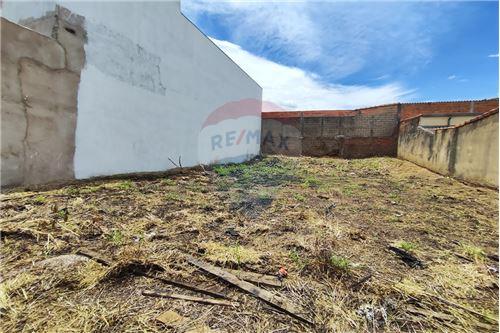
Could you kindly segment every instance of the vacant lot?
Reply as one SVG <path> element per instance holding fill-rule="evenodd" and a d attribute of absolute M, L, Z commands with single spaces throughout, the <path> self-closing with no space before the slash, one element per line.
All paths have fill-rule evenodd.
<path fill-rule="evenodd" d="M 221 166 L 205 171 L 191 171 L 163 178 L 93 181 L 40 192 L 13 192 L 2 196 L 1 226 L 2 282 L 0 291 L 1 329 L 6 332 L 137 332 L 165 331 L 178 332 L 312 332 L 415 331 L 470 332 L 498 330 L 498 191 L 469 186 L 397 159 L 381 158 L 357 160 L 269 157 L 246 164 Z M 303 323 L 187 263 L 185 253 L 221 267 L 276 275 L 282 266 L 289 272 L 281 288 L 262 287 L 282 296 L 301 309 L 303 316 L 314 322 L 314 326 Z M 240 306 L 229 307 L 141 295 L 141 291 L 153 289 L 194 296 L 202 296 L 192 291 L 170 285 L 153 278 L 161 269 L 164 276 L 225 294 Z M 170 309 L 185 318 L 167 327 L 154 318 Z M 74 254 L 80 249 L 91 250 L 113 261 L 110 266 Z"/>

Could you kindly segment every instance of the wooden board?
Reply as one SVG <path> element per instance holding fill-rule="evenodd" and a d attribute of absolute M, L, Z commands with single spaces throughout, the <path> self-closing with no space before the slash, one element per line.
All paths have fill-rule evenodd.
<path fill-rule="evenodd" d="M 239 303 L 235 302 L 209 298 L 186 295 L 160 291 L 152 291 L 146 290 L 142 292 L 142 295 L 147 296 L 159 297 L 176 299 L 201 303 L 208 304 L 224 306 L 235 306 L 233 307 L 239 306 Z"/>
<path fill-rule="evenodd" d="M 296 307 L 281 297 L 259 287 L 249 282 L 242 280 L 233 274 L 220 268 L 197 259 L 191 256 L 187 256 L 188 262 L 193 265 L 222 279 L 231 284 L 236 286 L 275 307 L 281 310 L 295 318 L 308 324 L 313 325 L 311 321 L 302 316 L 302 312 Z"/>
<path fill-rule="evenodd" d="M 241 279 L 249 282 L 253 282 L 259 284 L 261 284 L 273 287 L 281 287 L 282 283 L 277 276 L 268 275 L 264 274 L 257 273 L 245 271 L 228 269 L 227 271 Z"/>
<path fill-rule="evenodd" d="M 214 297 L 219 298 L 227 298 L 227 296 L 218 292 L 201 288 L 197 286 L 184 282 L 176 280 L 173 280 L 164 275 L 154 275 L 147 273 L 138 272 L 137 274 L 145 277 L 152 278 L 167 284 L 201 293 Z M 111 259 L 104 257 L 98 253 L 91 250 L 85 249 L 79 249 L 76 253 L 94 260 L 106 266 L 112 266 L 113 262 Z"/>

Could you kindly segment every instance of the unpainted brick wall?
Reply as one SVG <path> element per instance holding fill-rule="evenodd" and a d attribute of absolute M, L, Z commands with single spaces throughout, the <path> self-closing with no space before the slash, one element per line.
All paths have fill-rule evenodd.
<path fill-rule="evenodd" d="M 378 156 L 395 156 L 397 148 L 398 120 L 398 104 L 375 107 L 352 111 L 326 112 L 318 113 L 319 117 L 310 112 L 300 112 L 284 114 L 266 114 L 262 121 L 262 153 L 267 154 L 279 154 L 290 155 L 359 157 Z"/>
<path fill-rule="evenodd" d="M 473 101 L 465 101 L 443 102 L 416 103 L 402 104 L 401 107 L 401 112 L 400 119 L 403 120 L 420 115 L 437 114 L 462 113 L 484 113 L 499 107 L 499 102 L 498 98 L 494 99 L 492 99 Z"/>

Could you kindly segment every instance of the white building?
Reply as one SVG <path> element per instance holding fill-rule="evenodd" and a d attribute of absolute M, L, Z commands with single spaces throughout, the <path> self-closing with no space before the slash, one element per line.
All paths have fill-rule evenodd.
<path fill-rule="evenodd" d="M 181 13 L 179 1 L 159 2 L 3 2 L 2 23 L 2 37 L 2 81 L 2 90 L 8 91 L 17 79 L 21 93 L 2 96 L 2 185 L 21 185 L 126 173 L 160 171 L 175 167 L 171 160 L 185 167 L 227 161 L 242 161 L 259 154 L 262 88 Z M 38 55 L 46 46 L 40 43 L 54 44 L 53 49 L 62 47 L 62 60 L 53 60 L 59 56 L 57 50 L 47 55 Z M 76 76 L 76 84 L 68 83 L 63 73 Z M 16 27 L 13 23 L 26 27 L 50 38 Z M 10 66 L 22 67 L 18 79 Z M 73 99 L 61 90 L 75 90 Z M 69 114 L 76 120 L 60 123 Z M 15 134 L 23 131 L 27 133 L 23 138 Z M 28 66 L 23 59 L 34 59 Z M 68 111 L 57 114 L 63 108 Z M 52 121 L 56 126 L 47 126 Z M 43 121 L 45 126 L 37 126 Z"/>

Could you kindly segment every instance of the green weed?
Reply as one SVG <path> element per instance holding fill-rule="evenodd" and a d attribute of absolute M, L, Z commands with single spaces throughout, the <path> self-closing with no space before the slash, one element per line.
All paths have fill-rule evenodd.
<path fill-rule="evenodd" d="M 165 178 L 161 180 L 161 183 L 166 186 L 175 186 L 176 184 L 177 183 L 173 180 L 168 178 Z"/>
<path fill-rule="evenodd" d="M 396 243 L 395 246 L 406 251 L 411 252 L 415 250 L 418 246 L 415 244 L 410 242 L 404 241 L 400 241 Z"/>
<path fill-rule="evenodd" d="M 217 179 L 216 186 L 218 191 L 229 191 L 233 184 L 230 180 L 226 179 L 219 179 L 218 181 Z"/>
<path fill-rule="evenodd" d="M 332 267 L 336 270 L 345 272 L 349 271 L 350 267 L 352 266 L 350 262 L 347 258 L 341 257 L 342 256 L 331 255 L 330 259 L 330 263 Z"/>
<path fill-rule="evenodd" d="M 319 187 L 321 185 L 321 181 L 315 177 L 313 176 L 307 176 L 304 181 L 303 183 L 304 187 L 315 188 Z"/>
<path fill-rule="evenodd" d="M 260 200 L 268 200 L 272 199 L 272 195 L 269 192 L 265 191 L 259 191 L 257 194 L 257 198 Z"/>
<path fill-rule="evenodd" d="M 46 198 L 45 196 L 41 195 L 37 196 L 34 200 L 34 203 L 38 205 L 41 205 L 45 203 L 47 199 Z"/>
<path fill-rule="evenodd" d="M 307 265 L 308 264 L 308 260 L 304 258 L 301 257 L 300 253 L 295 250 L 293 250 L 289 252 L 289 257 L 298 268 L 299 270 L 303 270 Z"/>
<path fill-rule="evenodd" d="M 165 195 L 165 199 L 169 201 L 180 201 L 181 199 L 180 195 L 178 193 L 172 192 L 170 192 Z"/>
<path fill-rule="evenodd" d="M 347 184 L 349 185 L 345 185 L 342 189 L 342 193 L 347 196 L 351 196 L 355 194 L 357 192 L 363 188 L 360 185 L 356 184 Z"/>
<path fill-rule="evenodd" d="M 117 187 L 118 188 L 122 190 L 129 190 L 136 186 L 135 185 L 132 181 L 130 181 L 129 179 L 118 184 Z"/>
<path fill-rule="evenodd" d="M 294 193 L 294 198 L 298 201 L 304 202 L 307 199 L 304 196 L 298 193 L 296 193 L 295 195 Z"/>
<path fill-rule="evenodd" d="M 107 235 L 107 240 L 111 242 L 114 245 L 119 246 L 123 244 L 124 242 L 124 238 L 125 238 L 123 234 L 120 230 L 114 229 L 111 233 Z"/>
<path fill-rule="evenodd" d="M 486 256 L 486 254 L 482 248 L 473 245 L 469 245 L 465 244 L 463 245 L 462 246 L 462 252 L 469 257 L 475 260 L 482 261 Z"/>

